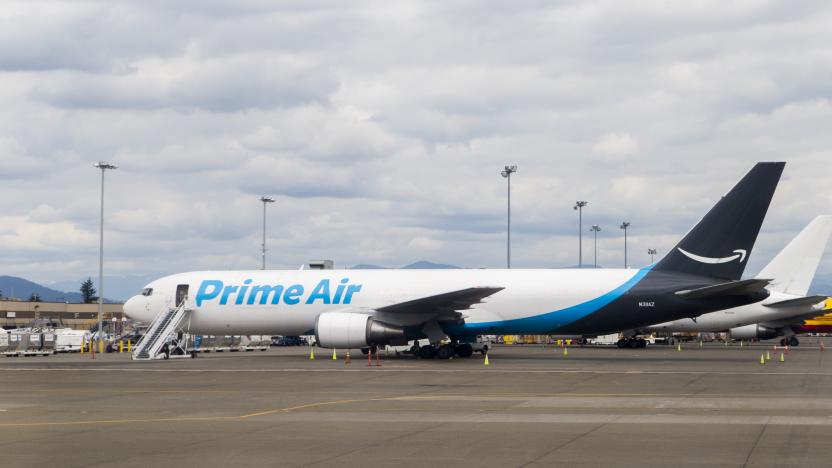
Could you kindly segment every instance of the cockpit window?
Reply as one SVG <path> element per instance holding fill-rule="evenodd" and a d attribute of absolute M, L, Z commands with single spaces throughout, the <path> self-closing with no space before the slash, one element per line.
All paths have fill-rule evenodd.
<path fill-rule="evenodd" d="M 141 291 L 141 295 L 144 296 L 151 296 L 153 292 L 153 288 L 145 288 Z"/>

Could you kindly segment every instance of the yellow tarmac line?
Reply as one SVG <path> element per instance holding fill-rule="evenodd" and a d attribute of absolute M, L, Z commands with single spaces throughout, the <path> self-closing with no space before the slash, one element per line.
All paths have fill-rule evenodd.
<path fill-rule="evenodd" d="M 279 413 L 286 413 L 303 409 L 325 406 L 343 404 L 364 402 L 392 400 L 405 397 L 399 396 L 397 397 L 386 397 L 362 399 L 354 399 L 330 401 L 313 403 L 291 407 L 270 410 L 239 416 L 243 419 Z"/>
<path fill-rule="evenodd" d="M 139 423 L 162 422 L 210 421 L 214 421 L 240 419 L 239 416 L 219 416 L 215 417 L 192 417 L 170 418 L 129 419 L 98 420 L 80 421 L 46 422 L 22 423 L 0 423 L 0 428 L 5 427 L 35 427 L 58 426 L 88 425 L 107 424 L 128 424 Z"/>
<path fill-rule="evenodd" d="M 50 422 L 15 423 L 0 423 L 0 428 L 11 427 L 40 427 L 63 426 L 90 425 L 151 423 L 166 422 L 222 421 L 243 421 L 255 417 L 279 413 L 286 413 L 309 408 L 332 405 L 385 400 L 390 400 L 397 397 L 388 397 L 386 398 L 377 398 L 342 400 L 318 402 L 295 406 L 264 411 L 236 416 L 194 417 L 155 418 L 141 419 L 124 419 L 102 420 L 76 421 Z"/>
<path fill-rule="evenodd" d="M 318 402 L 251 413 L 236 416 L 184 417 L 133 419 L 94 420 L 84 421 L 42 422 L 22 423 L 0 423 L 0 428 L 13 427 L 46 427 L 92 425 L 117 424 L 128 424 L 170 422 L 225 421 L 244 421 L 252 418 L 282 413 L 288 413 L 305 409 L 327 406 L 378 401 L 436 401 L 445 399 L 474 400 L 478 398 L 499 397 L 510 396 L 518 399 L 540 397 L 650 397 L 683 398 L 693 396 L 700 397 L 714 397 L 723 395 L 691 394 L 679 394 L 675 395 L 661 394 L 624 394 L 602 393 L 582 393 L 560 394 L 518 395 L 509 394 L 503 395 L 471 395 L 467 396 L 455 395 L 406 395 L 357 399 L 348 399 Z M 748 395 L 743 398 L 753 398 Z M 727 394 L 723 396 L 737 396 Z"/>

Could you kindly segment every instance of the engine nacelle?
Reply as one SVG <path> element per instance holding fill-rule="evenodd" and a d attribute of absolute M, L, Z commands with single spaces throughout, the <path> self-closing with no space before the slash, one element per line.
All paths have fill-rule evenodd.
<path fill-rule="evenodd" d="M 732 328 L 728 331 L 732 339 L 758 339 L 763 340 L 775 338 L 780 335 L 779 334 L 777 329 L 765 327 L 755 324 Z"/>
<path fill-rule="evenodd" d="M 359 348 L 370 346 L 393 344 L 408 344 L 403 327 L 389 324 L 375 320 L 371 315 L 359 313 L 339 312 L 328 312 L 317 316 L 315 327 L 315 335 L 318 346 L 326 348 L 338 348 L 342 349 Z"/>

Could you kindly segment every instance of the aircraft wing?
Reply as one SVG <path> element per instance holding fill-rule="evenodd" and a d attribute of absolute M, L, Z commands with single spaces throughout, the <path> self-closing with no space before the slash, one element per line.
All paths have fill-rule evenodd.
<path fill-rule="evenodd" d="M 454 312 L 468 309 L 475 304 L 481 303 L 483 299 L 496 293 L 504 289 L 503 287 L 473 287 L 464 289 L 421 298 L 377 308 L 376 311 L 386 314 L 423 314 L 427 313 L 437 315 L 448 312 Z"/>
<path fill-rule="evenodd" d="M 725 296 L 748 294 L 759 291 L 765 288 L 772 280 L 766 279 L 748 279 L 746 280 L 733 281 L 704 287 L 690 290 L 683 290 L 675 292 L 676 295 L 689 299 L 698 299 Z"/>

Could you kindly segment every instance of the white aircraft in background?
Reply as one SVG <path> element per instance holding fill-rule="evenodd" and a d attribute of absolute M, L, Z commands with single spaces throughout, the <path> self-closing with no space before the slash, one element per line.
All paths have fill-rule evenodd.
<path fill-rule="evenodd" d="M 652 325 L 641 329 L 641 333 L 662 332 L 729 332 L 733 339 L 769 339 L 784 335 L 790 344 L 795 345 L 799 343 L 790 326 L 797 321 L 817 316 L 824 308 L 824 304 L 828 297 L 819 295 L 806 296 L 832 231 L 832 215 L 823 215 L 815 218 L 758 274 L 756 278 L 772 280 L 767 287 L 771 294 L 765 301 L 704 314 L 694 318 L 688 318 Z"/>
<path fill-rule="evenodd" d="M 136 347 L 134 359 L 155 359 L 166 346 L 163 342 L 178 330 L 211 335 L 253 334 L 316 335 L 318 347 L 346 349 L 402 344 L 425 337 L 437 345 L 447 337 L 451 345 L 422 347 L 421 357 L 471 356 L 471 342 L 479 335 L 506 334 L 602 334 L 641 327 L 763 301 L 769 296 L 766 279 L 740 280 L 783 169 L 785 163 L 759 163 L 705 215 L 671 251 L 656 264 L 643 269 L 379 270 L 233 271 L 203 271 L 172 275 L 149 283 L 142 293 L 125 302 L 124 312 L 132 318 L 151 324 L 145 337 Z"/>

